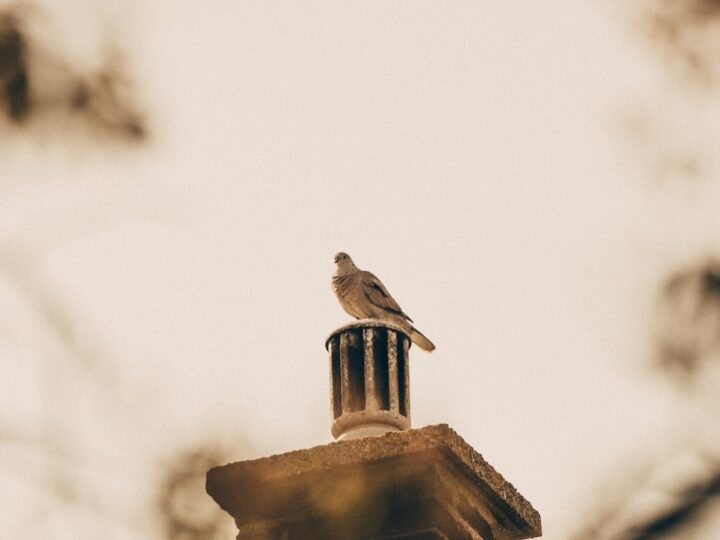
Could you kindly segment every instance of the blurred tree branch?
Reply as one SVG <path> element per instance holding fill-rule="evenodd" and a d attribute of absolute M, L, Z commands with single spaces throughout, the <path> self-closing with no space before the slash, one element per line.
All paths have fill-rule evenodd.
<path fill-rule="evenodd" d="M 720 264 L 716 259 L 710 259 L 698 265 L 682 269 L 670 276 L 662 287 L 658 311 L 657 354 L 656 365 L 681 382 L 685 382 L 698 373 L 705 362 L 715 361 L 720 357 Z"/>
<path fill-rule="evenodd" d="M 645 523 L 631 527 L 627 534 L 628 540 L 655 540 L 661 538 L 667 538 L 668 534 L 678 533 L 683 534 L 682 528 L 698 519 L 701 513 L 715 498 L 720 497 L 720 471 L 719 471 L 700 482 L 685 487 L 674 505 L 667 510 L 656 515 Z"/>
<path fill-rule="evenodd" d="M 27 124 L 32 120 L 50 125 L 52 114 L 60 113 L 85 119 L 88 128 L 100 130 L 113 136 L 130 140 L 142 140 L 148 135 L 147 122 L 136 106 L 132 85 L 121 66 L 116 53 L 106 60 L 103 67 L 87 74 L 80 74 L 65 61 L 58 58 L 58 48 L 47 49 L 23 24 L 23 19 L 29 15 L 16 7 L 0 10 L 0 102 L 13 125 Z M 67 122 L 61 122 L 55 128 L 65 131 L 69 129 Z"/>
<path fill-rule="evenodd" d="M 657 49 L 668 62 L 670 67 L 682 77 L 684 81 L 694 86 L 708 90 L 715 88 L 720 80 L 720 0 L 652 0 L 648 4 L 644 26 L 645 33 Z"/>
<path fill-rule="evenodd" d="M 176 454 L 165 469 L 159 492 L 158 507 L 167 540 L 222 540 L 231 536 L 234 529 L 234 522 L 205 492 L 206 473 L 212 467 L 223 465 L 237 457 L 210 444 L 204 443 L 192 449 Z"/>

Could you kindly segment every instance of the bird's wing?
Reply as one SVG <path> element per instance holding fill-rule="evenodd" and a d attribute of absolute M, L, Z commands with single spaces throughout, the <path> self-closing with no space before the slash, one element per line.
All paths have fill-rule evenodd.
<path fill-rule="evenodd" d="M 413 322 L 402 310 L 395 300 L 394 300 L 380 280 L 376 276 L 369 272 L 363 271 L 361 283 L 364 295 L 371 303 L 383 309 L 401 317 L 411 322 Z"/>

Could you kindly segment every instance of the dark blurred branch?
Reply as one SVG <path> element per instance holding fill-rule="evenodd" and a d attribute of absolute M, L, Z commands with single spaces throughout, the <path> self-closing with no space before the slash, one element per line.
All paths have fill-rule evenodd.
<path fill-rule="evenodd" d="M 71 97 L 70 105 L 73 110 L 86 115 L 89 120 L 109 133 L 113 133 L 132 139 L 140 140 L 147 135 L 146 124 L 142 116 L 135 109 L 132 98 L 131 85 L 116 66 L 109 64 L 103 70 L 80 78 Z"/>
<path fill-rule="evenodd" d="M 684 81 L 691 85 L 712 89 L 718 85 L 720 73 L 720 41 L 717 36 L 720 29 L 720 0 L 651 0 L 645 13 L 643 26 L 648 37 L 673 69 L 677 68 Z"/>
<path fill-rule="evenodd" d="M 720 463 L 713 457 L 706 458 L 709 470 L 701 478 L 691 481 L 684 477 L 682 472 L 675 471 L 671 487 L 660 486 L 650 478 L 644 478 L 629 489 L 624 490 L 624 496 L 618 497 L 602 512 L 596 512 L 591 524 L 586 525 L 580 532 L 571 536 L 575 540 L 654 540 L 687 537 L 687 532 L 700 521 L 701 514 L 712 505 L 720 496 Z M 662 465 L 656 472 L 663 472 Z M 595 510 L 599 507 L 596 501 Z"/>
<path fill-rule="evenodd" d="M 28 81 L 26 59 L 26 43 L 20 28 L 18 19 L 12 13 L 0 13 L 0 94 L 6 105 L 7 113 L 10 119 L 19 123 L 27 113 L 29 108 Z"/>
<path fill-rule="evenodd" d="M 720 263 L 714 259 L 709 259 L 701 264 L 679 270 L 669 277 L 661 289 L 658 323 L 656 364 L 664 371 L 683 381 L 696 374 L 705 362 L 712 361 L 720 350 Z"/>
<path fill-rule="evenodd" d="M 42 113 L 63 112 L 86 120 L 89 128 L 100 128 L 106 133 L 129 140 L 143 140 L 148 132 L 145 118 L 137 111 L 132 86 L 115 58 L 108 60 L 102 68 L 88 74 L 79 74 L 65 60 L 59 60 L 56 48 L 49 50 L 40 46 L 29 32 L 23 27 L 21 13 L 8 9 L 0 12 L 0 103 L 13 123 L 20 124 L 44 119 Z M 60 123 L 58 129 L 67 129 L 66 123 Z"/>
<path fill-rule="evenodd" d="M 643 524 L 632 527 L 625 533 L 617 538 L 626 538 L 630 540 L 654 540 L 667 537 L 668 534 L 677 532 L 684 527 L 694 522 L 702 511 L 707 508 L 716 497 L 720 497 L 720 470 L 715 474 L 701 482 L 688 486 L 681 494 L 679 499 L 673 507 L 658 514 Z"/>
<path fill-rule="evenodd" d="M 231 460 L 227 453 L 215 446 L 207 444 L 185 452 L 175 454 L 170 466 L 165 470 L 159 492 L 158 508 L 165 528 L 165 537 L 169 540 L 222 540 L 229 537 L 233 521 L 205 492 L 205 480 L 207 471 L 213 467 L 225 464 Z"/>

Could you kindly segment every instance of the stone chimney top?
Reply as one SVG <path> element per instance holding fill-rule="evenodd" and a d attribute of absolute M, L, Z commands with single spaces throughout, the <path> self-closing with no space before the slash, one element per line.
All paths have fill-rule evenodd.
<path fill-rule="evenodd" d="M 409 357 L 410 340 L 401 328 L 385 321 L 359 320 L 335 330 L 326 341 L 330 367 L 331 433 L 339 441 L 308 449 L 213 468 L 207 473 L 206 491 L 219 505 L 234 517 L 239 531 L 237 538 L 253 540 L 294 540 L 340 538 L 350 540 L 449 540 L 522 540 L 541 535 L 541 520 L 536 510 L 478 453 L 445 424 L 410 430 Z"/>

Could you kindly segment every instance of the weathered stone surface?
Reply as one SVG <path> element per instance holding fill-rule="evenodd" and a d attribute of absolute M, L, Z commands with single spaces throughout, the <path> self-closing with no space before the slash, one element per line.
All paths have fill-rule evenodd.
<path fill-rule="evenodd" d="M 316 538 L 370 539 L 391 538 L 446 538 L 495 540 L 532 538 L 541 534 L 540 516 L 520 494 L 453 430 L 444 424 L 413 430 L 389 433 L 384 436 L 342 441 L 256 460 L 235 463 L 212 469 L 207 474 L 207 491 L 219 505 L 234 517 L 240 531 L 238 538 L 277 539 Z"/>

